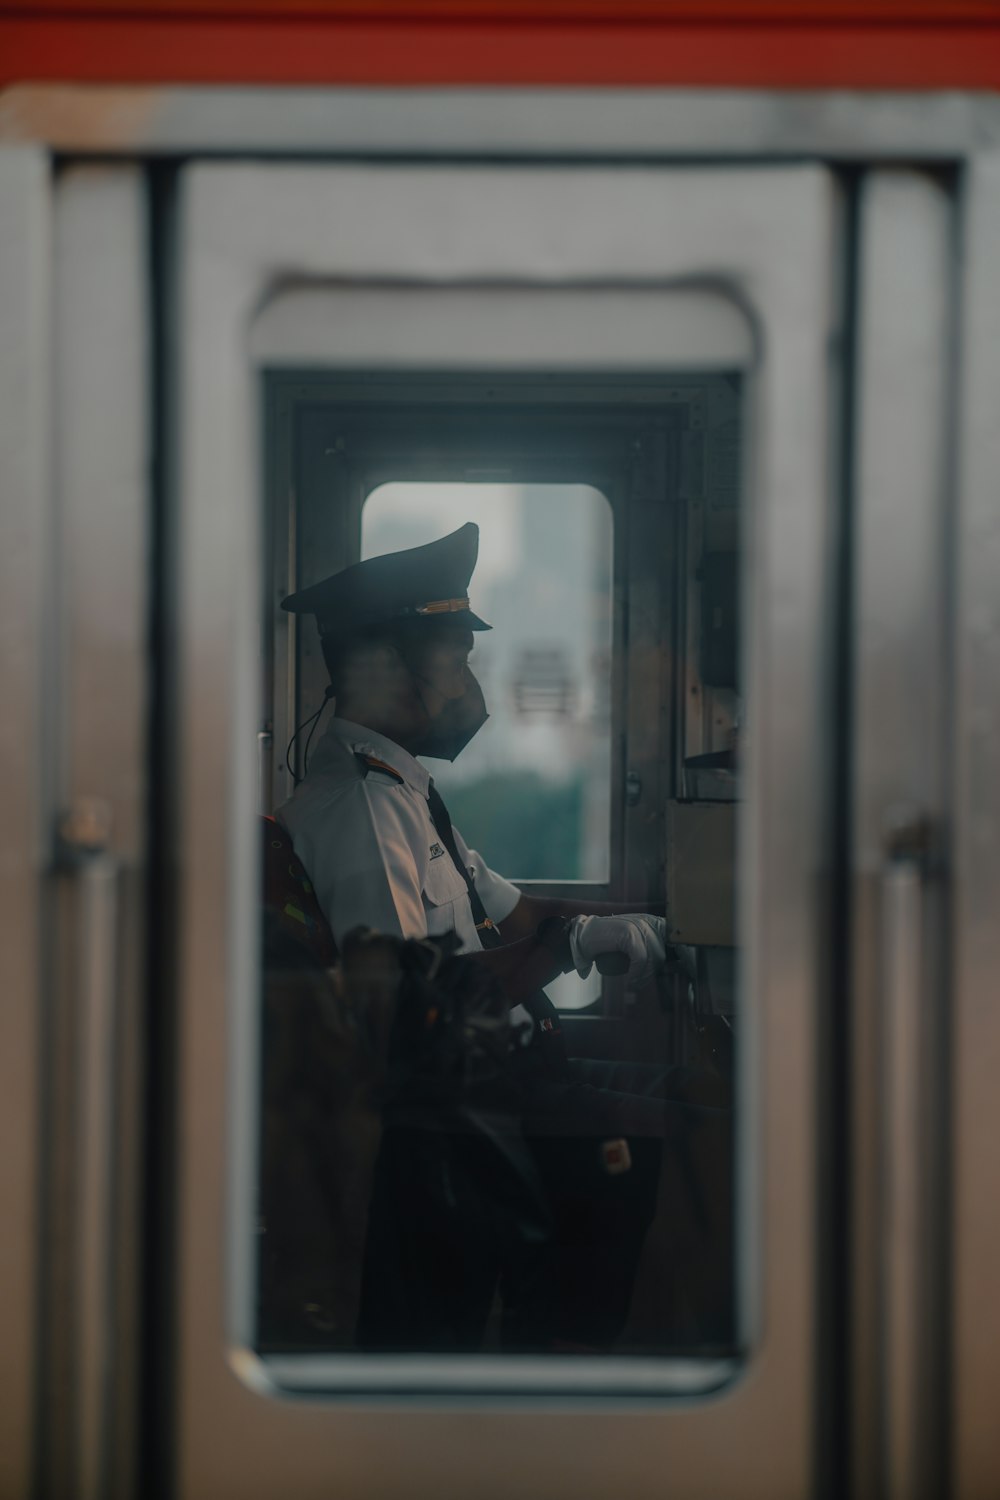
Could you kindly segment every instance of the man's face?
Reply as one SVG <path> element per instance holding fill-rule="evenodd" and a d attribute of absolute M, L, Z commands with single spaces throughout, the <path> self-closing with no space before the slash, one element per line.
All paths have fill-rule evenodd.
<path fill-rule="evenodd" d="M 474 644 L 474 635 L 469 629 L 449 625 L 415 644 L 404 654 L 414 687 L 427 715 L 425 729 L 413 739 L 409 747 L 416 754 L 453 761 L 488 717 L 481 688 L 470 667 L 469 660 Z"/>
<path fill-rule="evenodd" d="M 471 630 L 456 627 L 442 630 L 423 642 L 416 643 L 406 654 L 407 665 L 418 683 L 420 694 L 429 717 L 433 720 L 439 716 L 447 703 L 462 698 L 469 689 L 472 675 L 468 662 L 474 647 L 474 636 Z"/>

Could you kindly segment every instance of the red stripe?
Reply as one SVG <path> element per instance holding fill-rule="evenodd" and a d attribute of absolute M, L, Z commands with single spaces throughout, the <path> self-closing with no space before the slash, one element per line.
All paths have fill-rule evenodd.
<path fill-rule="evenodd" d="M 816 23 L 895 23 L 906 27 L 933 20 L 949 26 L 971 20 L 996 21 L 1000 15 L 1000 0 L 157 0 L 0 0 L 0 16 L 102 19 L 126 17 L 143 21 L 223 19 L 238 22 L 258 16 L 284 25 L 303 19 L 366 22 L 442 20 L 559 23 L 566 26 L 597 21 L 620 23 L 637 21 L 649 24 L 720 23 L 742 25 L 775 22 L 797 25 Z"/>
<path fill-rule="evenodd" d="M 239 20 L 120 20 L 10 19 L 0 19 L 0 82 L 191 83 L 409 85 L 657 85 L 795 88 L 1000 88 L 1000 20 L 949 25 L 827 24 L 712 25 L 655 23 L 397 22 Z"/>
<path fill-rule="evenodd" d="M 400 773 L 386 763 L 375 757 L 371 756 L 365 756 L 364 758 L 367 765 L 375 769 L 385 772 L 401 783 L 404 779 Z"/>

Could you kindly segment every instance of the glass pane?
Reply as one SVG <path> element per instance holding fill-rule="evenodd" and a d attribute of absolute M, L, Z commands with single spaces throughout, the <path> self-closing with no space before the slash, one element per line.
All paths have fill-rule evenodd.
<path fill-rule="evenodd" d="M 482 686 L 491 718 L 454 764 L 436 759 L 432 775 L 466 841 L 511 880 L 607 881 L 610 861 L 610 713 L 613 515 L 607 499 L 592 486 L 561 484 L 522 485 L 394 482 L 380 486 L 367 497 L 362 514 L 362 558 L 434 541 L 470 520 L 480 527 L 479 557 L 471 587 L 472 606 L 494 629 L 477 634 L 471 665 Z"/>
<path fill-rule="evenodd" d="M 258 1255 L 258 1345 L 267 1352 L 713 1357 L 735 1350 L 733 1087 L 738 985 L 734 877 L 740 771 L 741 388 L 738 379 L 704 375 L 671 388 L 669 402 L 561 407 L 559 421 L 528 419 L 380 418 L 370 388 L 329 414 L 316 394 L 280 406 L 290 427 L 275 436 L 273 536 L 293 551 L 284 569 L 276 550 L 265 636 L 265 708 L 305 726 L 293 764 L 306 773 L 290 797 L 277 764 L 264 829 L 263 1117 Z M 469 603 L 492 631 L 462 631 L 461 583 L 379 599 L 391 626 L 364 627 L 381 558 L 446 538 L 471 521 L 481 532 Z M 587 483 L 385 483 L 367 493 L 366 475 L 409 472 L 468 472 L 474 432 L 485 432 L 483 466 L 504 450 L 571 454 L 538 470 L 594 475 Z M 472 668 L 491 716 L 452 762 L 438 757 L 426 733 L 476 727 Z M 291 630 L 280 606 L 290 576 L 309 601 Z M 359 519 L 363 589 L 341 600 L 337 578 L 358 563 Z M 600 978 L 606 961 L 624 953 L 629 972 Z"/>

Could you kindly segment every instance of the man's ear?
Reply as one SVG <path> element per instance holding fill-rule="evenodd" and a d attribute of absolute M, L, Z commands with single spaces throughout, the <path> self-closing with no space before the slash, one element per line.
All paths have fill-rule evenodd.
<path fill-rule="evenodd" d="M 368 700 L 372 694 L 384 692 L 388 685 L 395 682 L 399 674 L 399 666 L 394 648 L 390 643 L 378 642 L 367 642 L 356 646 L 342 664 L 340 673 L 343 699 L 352 703 Z"/>
<path fill-rule="evenodd" d="M 356 650 L 354 657 L 354 664 L 358 665 L 362 670 L 383 669 L 389 666 L 397 658 L 399 653 L 392 642 L 380 640 L 372 640 L 359 645 Z"/>
<path fill-rule="evenodd" d="M 411 675 L 415 674 L 419 675 L 421 667 L 421 659 L 420 642 L 404 641 L 398 642 L 385 642 L 385 649 L 395 660 L 401 670 Z"/>
<path fill-rule="evenodd" d="M 399 646 L 391 642 L 379 643 L 376 649 L 376 654 L 373 664 L 383 670 L 396 670 L 408 673 L 412 670 L 410 665 Z"/>

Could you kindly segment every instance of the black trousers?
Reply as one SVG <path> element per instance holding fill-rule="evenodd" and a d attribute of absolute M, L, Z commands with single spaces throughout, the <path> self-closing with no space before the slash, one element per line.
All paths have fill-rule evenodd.
<path fill-rule="evenodd" d="M 615 1344 L 627 1321 L 643 1240 L 654 1217 L 664 1151 L 676 1154 L 683 1167 L 693 1135 L 717 1125 L 721 1111 L 691 1104 L 688 1072 L 639 1064 L 576 1060 L 553 1067 L 529 1051 L 512 1059 L 502 1108 L 444 1116 L 429 1126 L 426 1116 L 387 1120 L 376 1168 L 369 1214 L 357 1339 L 359 1349 L 434 1352 L 472 1351 L 480 1347 L 498 1287 L 503 1305 L 501 1343 L 508 1352 L 607 1351 Z M 628 1141 L 629 1169 L 615 1173 L 607 1171 L 604 1143 L 620 1139 Z M 698 1213 L 697 1185 L 683 1169 L 672 1179 L 688 1186 L 675 1210 L 682 1214 Z"/>

